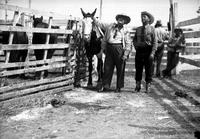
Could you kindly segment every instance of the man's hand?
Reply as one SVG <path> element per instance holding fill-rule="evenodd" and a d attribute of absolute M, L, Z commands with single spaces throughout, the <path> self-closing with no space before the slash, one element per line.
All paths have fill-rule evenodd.
<path fill-rule="evenodd" d="M 155 54 L 151 53 L 149 58 L 152 59 L 154 59 L 154 55 Z"/>
<path fill-rule="evenodd" d="M 128 56 L 124 55 L 122 57 L 123 62 L 124 60 L 125 62 L 128 58 Z"/>

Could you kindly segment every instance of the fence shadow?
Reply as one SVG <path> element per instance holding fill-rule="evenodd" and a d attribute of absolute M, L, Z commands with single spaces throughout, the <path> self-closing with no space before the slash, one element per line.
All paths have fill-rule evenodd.
<path fill-rule="evenodd" d="M 163 87 L 163 83 L 174 90 L 177 90 L 178 88 L 165 80 L 166 79 L 161 80 L 157 79 L 159 80 L 155 80 L 153 86 L 163 95 L 160 95 L 154 91 L 157 91 L 154 89 L 152 89 L 152 93 L 149 94 L 150 98 L 151 97 L 164 108 L 173 119 L 184 129 L 188 131 L 188 133 L 192 133 L 192 135 L 195 130 L 199 130 L 200 128 L 200 121 L 198 121 L 197 117 L 194 117 L 193 114 L 188 107 L 184 106 L 177 98 L 177 97 L 173 95 L 173 92 L 175 91 L 171 91 L 171 92 Z M 163 99 L 167 99 L 172 103 L 170 104 L 166 103 Z"/>

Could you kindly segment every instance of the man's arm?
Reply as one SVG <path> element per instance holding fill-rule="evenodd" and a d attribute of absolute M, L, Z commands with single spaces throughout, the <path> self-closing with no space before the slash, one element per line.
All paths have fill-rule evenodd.
<path fill-rule="evenodd" d="M 153 44 L 152 49 L 151 55 L 153 55 L 154 56 L 157 49 L 157 44 L 158 46 L 157 42 L 157 38 L 155 34 L 155 30 L 152 26 L 153 30 L 152 28 L 152 46 Z"/>
<path fill-rule="evenodd" d="M 137 48 L 137 33 L 138 31 L 137 28 L 133 39 L 133 44 L 136 51 Z"/>
<path fill-rule="evenodd" d="M 101 28 L 101 29 L 106 30 L 106 29 L 109 24 L 105 23 L 103 23 L 98 20 L 94 17 L 91 18 L 95 24 L 96 25 Z"/>

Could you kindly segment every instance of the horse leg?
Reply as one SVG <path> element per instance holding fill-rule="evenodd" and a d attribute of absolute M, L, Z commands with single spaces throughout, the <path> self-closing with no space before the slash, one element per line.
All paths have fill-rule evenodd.
<path fill-rule="evenodd" d="M 37 50 L 37 48 L 34 52 L 36 59 L 37 60 L 42 60 L 44 56 L 44 50 Z M 36 76 L 35 74 L 36 78 L 39 78 L 41 74 L 41 71 L 36 71 Z M 36 66 L 38 67 L 43 66 L 40 64 L 38 65 Z"/>
<path fill-rule="evenodd" d="M 102 88 L 103 72 L 103 62 L 102 58 L 98 58 L 97 63 L 98 61 L 97 65 L 98 77 L 97 86 L 95 87 L 99 90 L 101 88 Z"/>
<path fill-rule="evenodd" d="M 92 86 L 92 72 L 93 68 L 92 63 L 92 56 L 88 57 L 89 66 L 88 67 L 89 75 L 88 82 L 88 86 Z"/>
<path fill-rule="evenodd" d="M 157 60 L 156 65 L 157 63 L 156 68 L 156 76 L 159 77 L 161 76 L 160 66 L 161 66 L 162 59 L 164 51 L 164 44 L 158 52 Z"/>
<path fill-rule="evenodd" d="M 98 61 L 97 65 L 98 77 L 98 82 L 102 82 L 103 72 L 103 62 L 102 58 L 98 58 L 97 63 Z"/>
<path fill-rule="evenodd" d="M 20 62 L 25 62 L 28 52 L 28 50 L 20 50 L 20 55 L 19 56 Z M 24 79 L 27 77 L 25 77 L 25 73 L 23 73 L 19 76 Z M 24 66 L 21 66 L 23 67 L 19 67 L 22 69 L 24 69 Z"/>
<path fill-rule="evenodd" d="M 10 52 L 9 63 L 19 62 L 19 50 L 11 50 Z M 13 67 L 11 68 L 7 68 L 8 71 L 15 70 L 19 69 L 17 67 Z M 10 75 L 9 77 L 11 78 L 15 78 L 19 76 L 16 74 L 14 75 Z"/>

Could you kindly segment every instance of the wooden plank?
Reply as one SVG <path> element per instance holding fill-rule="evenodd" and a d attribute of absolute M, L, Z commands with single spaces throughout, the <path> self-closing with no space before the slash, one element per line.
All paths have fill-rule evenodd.
<path fill-rule="evenodd" d="M 180 55 L 180 56 L 185 58 L 188 59 L 196 60 L 200 60 L 200 54 L 195 54 L 197 55 L 191 54 L 193 55 Z"/>
<path fill-rule="evenodd" d="M 42 85 L 35 87 L 22 90 L 15 90 L 11 92 L 7 93 L 4 93 L 0 95 L 0 101 L 7 100 L 12 98 L 21 96 L 29 94 L 34 93 L 41 91 L 48 90 L 64 86 L 66 86 L 73 83 L 73 80 L 72 79 L 70 80 L 59 82 L 57 82 L 52 84 Z"/>
<path fill-rule="evenodd" d="M 66 26 L 67 27 L 69 21 L 73 19 L 67 19 L 69 20 L 66 19 L 62 20 L 58 19 L 60 20 L 54 19 L 53 18 L 53 23 L 51 24 L 61 26 Z M 82 19 L 78 19 L 76 20 L 80 20 Z"/>
<path fill-rule="evenodd" d="M 185 30 L 184 34 L 185 38 L 200 38 L 200 31 L 190 31 L 186 32 Z"/>
<path fill-rule="evenodd" d="M 1 25 L 0 27 L 0 31 L 4 31 L 19 32 L 25 32 L 40 33 L 44 33 L 59 34 L 72 34 L 73 30 L 69 30 L 68 28 L 68 30 L 60 29 L 54 29 L 48 28 L 50 29 L 46 28 L 33 28 L 27 27 L 13 26 L 5 25 Z"/>
<path fill-rule="evenodd" d="M 42 85 L 44 84 L 57 82 L 70 79 L 74 77 L 71 75 L 66 75 L 64 76 L 51 78 L 40 80 L 38 80 L 27 82 L 16 84 L 11 85 L 2 87 L 0 89 L 0 93 L 4 93 L 9 91 L 23 89 L 21 88 L 26 88 L 34 86 Z"/>
<path fill-rule="evenodd" d="M 199 24 L 200 22 L 200 17 L 199 17 L 192 19 L 180 22 L 177 24 L 177 27 L 189 26 L 190 25 Z"/>
<path fill-rule="evenodd" d="M 190 43 L 186 42 L 186 47 L 196 47 L 200 46 L 200 42 L 188 42 Z"/>
<path fill-rule="evenodd" d="M 184 52 L 187 53 L 191 53 L 194 54 L 192 53 L 200 54 L 200 46 L 188 46 L 186 47 Z"/>
<path fill-rule="evenodd" d="M 193 59 L 187 58 L 183 56 L 180 56 L 180 60 L 181 62 L 189 64 L 195 66 L 200 67 L 200 61 L 195 60 Z M 199 57 L 200 59 L 200 56 Z"/>
<path fill-rule="evenodd" d="M 0 69 L 3 69 L 15 67 L 28 67 L 35 66 L 40 64 L 44 65 L 42 64 L 50 64 L 58 62 L 63 62 L 70 59 L 68 56 L 68 58 L 62 57 L 59 57 L 55 58 L 43 60 L 33 61 L 26 62 L 22 62 L 8 63 L 1 63 L 1 67 Z"/>
<path fill-rule="evenodd" d="M 8 106 L 14 105 L 12 106 L 19 106 L 19 102 L 23 102 L 23 104 L 27 102 L 28 103 L 32 102 L 29 100 L 38 99 L 36 98 L 47 96 L 52 94 L 61 93 L 65 91 L 65 92 L 73 89 L 74 88 L 73 85 L 67 85 L 69 86 L 65 86 L 49 90 L 41 91 L 37 93 L 33 94 L 24 95 L 19 97 L 16 97 L 12 99 L 5 100 L 5 99 L 1 101 L 0 102 L 0 107 L 2 108 L 6 108 L 7 110 Z"/>
<path fill-rule="evenodd" d="M 65 43 L 61 44 L 62 43 L 58 44 L 9 44 L 11 45 L 5 44 L 0 44 L 0 50 L 19 50 L 34 49 L 32 50 L 37 49 L 64 49 L 69 48 L 71 44 L 63 44 Z"/>
<path fill-rule="evenodd" d="M 200 43 L 200 38 L 187 38 L 185 39 L 186 43 Z"/>
<path fill-rule="evenodd" d="M 26 73 L 30 73 L 38 71 L 42 71 L 50 69 L 58 68 L 62 68 L 66 66 L 66 64 L 64 63 L 54 63 L 56 64 L 49 65 L 45 65 L 41 67 L 37 67 L 31 68 L 33 67 L 28 68 L 15 70 L 9 71 L 4 71 L 0 72 L 0 77 L 3 77 L 13 75 L 21 74 Z M 70 65 L 69 66 L 70 68 Z"/>

